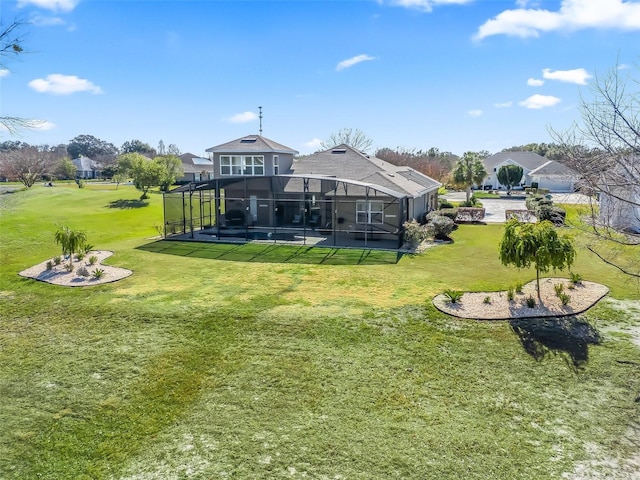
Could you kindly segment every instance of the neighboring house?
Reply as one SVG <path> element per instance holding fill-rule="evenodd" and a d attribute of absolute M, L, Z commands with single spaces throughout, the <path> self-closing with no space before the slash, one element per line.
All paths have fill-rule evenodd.
<path fill-rule="evenodd" d="M 176 183 L 198 182 L 205 180 L 210 180 L 214 178 L 212 159 L 202 158 L 190 153 L 185 153 L 179 156 L 180 160 L 181 160 L 184 173 L 183 177 L 177 179 Z"/>
<path fill-rule="evenodd" d="M 215 232 L 216 238 L 228 235 L 230 229 L 243 229 L 247 239 L 259 234 L 272 235 L 292 235 L 291 231 L 301 230 L 323 235 L 334 245 L 351 245 L 353 241 L 386 240 L 395 248 L 400 247 L 404 221 L 421 218 L 425 213 L 437 207 L 437 193 L 440 183 L 407 166 L 396 166 L 377 158 L 366 155 L 346 145 L 342 145 L 294 161 L 295 150 L 261 136 L 251 135 L 208 149 L 212 154 L 213 180 L 191 183 L 165 194 L 165 225 L 170 233 L 186 233 L 206 229 Z"/>
<path fill-rule="evenodd" d="M 102 169 L 100 165 L 93 160 L 85 156 L 81 156 L 75 159 L 72 159 L 72 163 L 76 166 L 76 178 L 91 179 L 101 178 Z"/>
<path fill-rule="evenodd" d="M 523 170 L 523 177 L 521 181 L 521 186 L 530 186 L 536 182 L 539 188 L 547 189 L 553 192 L 572 192 L 577 179 L 576 173 L 562 164 L 539 155 L 533 152 L 524 151 L 520 152 L 500 152 L 486 158 L 483 162 L 488 175 L 479 187 L 486 189 L 507 189 L 498 181 L 497 174 L 501 167 L 511 164 L 520 166 Z"/>
<path fill-rule="evenodd" d="M 600 220 L 602 224 L 613 229 L 628 232 L 640 233 L 640 185 L 631 185 L 625 188 L 621 188 L 611 189 L 610 193 L 604 192 L 600 192 L 599 197 L 599 204 Z"/>

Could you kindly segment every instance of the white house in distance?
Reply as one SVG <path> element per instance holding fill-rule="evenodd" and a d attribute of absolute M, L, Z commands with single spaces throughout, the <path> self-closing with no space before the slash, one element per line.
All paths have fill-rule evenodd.
<path fill-rule="evenodd" d="M 93 160 L 88 157 L 84 156 L 79 157 L 71 160 L 76 167 L 76 172 L 75 176 L 78 178 L 87 179 L 93 179 L 100 178 L 101 174 L 101 168 L 99 164 Z"/>
<path fill-rule="evenodd" d="M 561 163 L 551 160 L 529 151 L 520 152 L 500 152 L 486 158 L 483 163 L 488 174 L 480 187 L 484 189 L 491 189 L 495 190 L 506 189 L 498 180 L 497 174 L 501 167 L 512 164 L 521 166 L 523 170 L 523 177 L 521 181 L 521 186 L 530 186 L 535 182 L 542 189 L 547 189 L 553 192 L 573 192 L 577 177 L 576 173 Z"/>

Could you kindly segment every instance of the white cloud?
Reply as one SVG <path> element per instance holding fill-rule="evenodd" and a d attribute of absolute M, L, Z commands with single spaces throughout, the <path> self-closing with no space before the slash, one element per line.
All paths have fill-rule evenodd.
<path fill-rule="evenodd" d="M 529 97 L 523 101 L 519 102 L 519 105 L 529 109 L 540 109 L 553 106 L 560 102 L 562 100 L 557 97 L 549 95 L 544 95 L 536 94 Z"/>
<path fill-rule="evenodd" d="M 532 86 L 541 86 L 544 84 L 544 80 L 529 78 L 527 81 L 527 85 Z"/>
<path fill-rule="evenodd" d="M 476 109 L 468 111 L 468 115 L 473 117 L 477 117 L 482 115 L 483 111 L 479 109 Z"/>
<path fill-rule="evenodd" d="M 30 18 L 30 23 L 37 27 L 60 26 L 67 24 L 62 18 L 58 17 L 48 17 L 37 15 Z"/>
<path fill-rule="evenodd" d="M 474 0 L 377 0 L 381 3 L 387 3 L 393 6 L 397 6 L 415 9 L 425 12 L 431 12 L 435 6 L 443 5 L 458 4 L 460 5 L 472 2 Z"/>
<path fill-rule="evenodd" d="M 34 130 L 38 130 L 45 131 L 53 129 L 55 126 L 55 124 L 51 122 L 38 120 L 37 122 L 36 120 L 32 127 Z"/>
<path fill-rule="evenodd" d="M 248 112 L 238 113 L 226 120 L 232 123 L 247 123 L 256 120 L 259 116 L 255 113 L 250 111 L 246 111 Z"/>
<path fill-rule="evenodd" d="M 555 80 L 567 83 L 572 83 L 580 85 L 586 85 L 588 79 L 593 77 L 583 68 L 568 70 L 560 70 L 552 71 L 549 69 L 543 69 L 543 78 L 553 80 Z"/>
<path fill-rule="evenodd" d="M 322 142 L 323 141 L 317 138 L 314 138 L 308 142 L 304 142 L 304 146 L 310 149 L 317 149 L 321 147 Z"/>
<path fill-rule="evenodd" d="M 532 8 L 520 8 L 512 10 L 505 10 L 492 19 L 488 20 L 480 26 L 474 38 L 478 40 L 494 35 L 508 35 L 522 37 L 538 37 L 543 32 L 558 30 L 568 30 L 572 31 L 591 28 L 627 30 L 640 30 L 640 3 L 621 0 L 561 0 L 559 11 L 554 11 Z"/>
<path fill-rule="evenodd" d="M 0 69 L 0 77 L 4 77 L 9 75 L 10 71 L 7 69 Z"/>
<path fill-rule="evenodd" d="M 624 64 L 619 64 L 617 68 L 618 70 L 622 70 L 631 68 L 630 65 Z"/>
<path fill-rule="evenodd" d="M 340 71 L 353 66 L 364 61 L 370 61 L 376 58 L 365 54 L 361 54 L 348 59 L 342 61 L 338 63 L 336 67 L 336 71 Z"/>
<path fill-rule="evenodd" d="M 80 0 L 18 0 L 18 7 L 21 8 L 26 6 L 31 5 L 41 8 L 54 11 L 61 11 L 68 12 L 74 9 L 78 4 Z"/>
<path fill-rule="evenodd" d="M 99 94 L 103 93 L 102 89 L 86 79 L 82 79 L 73 75 L 51 74 L 44 79 L 34 79 L 27 84 L 33 89 L 41 93 L 50 93 L 56 95 L 67 95 L 79 92 L 87 91 L 95 94 Z"/>
<path fill-rule="evenodd" d="M 512 100 L 507 102 L 493 104 L 497 108 L 508 108 L 512 106 L 513 104 Z"/>

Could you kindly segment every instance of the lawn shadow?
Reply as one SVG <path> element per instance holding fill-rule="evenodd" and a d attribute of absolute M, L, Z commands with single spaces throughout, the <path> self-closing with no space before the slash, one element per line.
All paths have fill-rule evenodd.
<path fill-rule="evenodd" d="M 569 366 L 576 370 L 585 366 L 588 361 L 588 344 L 595 345 L 601 343 L 601 337 L 598 331 L 586 321 L 574 316 L 566 317 L 526 318 L 514 319 L 510 321 L 511 328 L 518 337 L 524 350 L 536 360 L 541 361 L 550 354 L 560 354 Z"/>
<path fill-rule="evenodd" d="M 398 263 L 404 254 L 398 252 L 359 248 L 336 248 L 294 245 L 238 243 L 207 243 L 160 240 L 137 247 L 137 249 L 149 252 L 226 261 L 270 263 L 316 264 L 331 265 L 371 265 L 394 264 Z"/>
<path fill-rule="evenodd" d="M 148 202 L 141 200 L 120 199 L 109 202 L 107 206 L 108 208 L 129 209 L 140 208 L 148 206 L 149 204 Z"/>

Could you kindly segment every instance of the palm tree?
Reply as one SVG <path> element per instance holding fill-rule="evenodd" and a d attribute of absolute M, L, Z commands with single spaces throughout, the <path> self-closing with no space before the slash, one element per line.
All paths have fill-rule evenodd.
<path fill-rule="evenodd" d="M 457 163 L 452 173 L 453 181 L 458 185 L 466 189 L 466 199 L 467 205 L 470 201 L 471 193 L 471 189 L 474 184 L 480 185 L 487 174 L 487 173 L 482 163 L 481 155 L 475 152 L 465 152 L 462 157 Z"/>
<path fill-rule="evenodd" d="M 68 226 L 61 226 L 55 234 L 55 242 L 61 245 L 63 255 L 69 255 L 69 267 L 73 267 L 73 255 L 77 252 L 82 251 L 86 243 L 87 239 L 86 233 L 82 231 L 76 231 L 70 230 Z"/>

